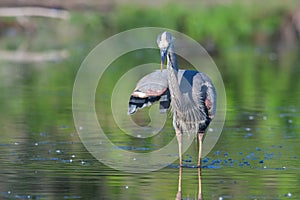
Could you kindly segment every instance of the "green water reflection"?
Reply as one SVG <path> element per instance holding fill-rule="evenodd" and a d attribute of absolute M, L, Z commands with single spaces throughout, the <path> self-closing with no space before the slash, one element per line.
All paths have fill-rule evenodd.
<path fill-rule="evenodd" d="M 73 36 L 61 38 L 50 45 L 67 48 L 71 54 L 68 59 L 52 63 L 18 64 L 1 61 L 0 66 L 0 153 L 0 199 L 175 199 L 177 192 L 179 171 L 175 163 L 159 171 L 143 174 L 129 174 L 111 169 L 103 165 L 90 155 L 83 146 L 75 130 L 72 117 L 72 88 L 76 74 L 81 62 L 93 46 L 110 34 L 108 30 L 102 32 L 91 25 L 80 26 L 72 24 L 72 28 L 79 31 Z M 300 127 L 300 59 L 296 56 L 286 62 L 270 59 L 270 52 L 258 53 L 253 45 L 245 45 L 245 47 L 233 47 L 214 59 L 224 79 L 227 97 L 227 115 L 224 129 L 218 142 L 210 154 L 203 159 L 202 178 L 202 191 L 204 199 L 299 199 L 300 173 L 299 151 Z M 134 52 L 113 63 L 107 72 L 106 79 L 100 80 L 99 85 L 104 85 L 97 92 L 97 108 L 99 120 L 103 120 L 109 138 L 118 145 L 125 148 L 134 146 L 152 150 L 156 144 L 165 145 L 174 135 L 170 117 L 163 130 L 163 139 L 154 137 L 141 142 L 123 133 L 118 129 L 111 115 L 110 107 L 110 95 L 114 85 L 123 74 L 133 66 L 146 63 L 158 57 L 158 52 L 150 51 Z M 198 176 L 197 169 L 184 167 L 182 177 L 182 195 L 184 199 L 196 199 L 198 194 Z M 196 162 L 196 143 L 184 155 L 185 166 L 193 166 Z M 139 124 L 147 123 L 148 117 L 140 113 Z M 85 28 L 91 31 L 90 40 L 83 34 Z M 45 34 L 41 40 L 50 36 Z M 113 157 L 115 152 L 109 152 Z M 185 65 L 183 60 L 180 64 Z"/>

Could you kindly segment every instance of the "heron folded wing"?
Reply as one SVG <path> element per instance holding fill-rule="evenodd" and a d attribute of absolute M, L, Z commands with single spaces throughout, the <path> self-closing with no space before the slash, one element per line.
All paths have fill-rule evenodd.
<path fill-rule="evenodd" d="M 128 114 L 133 114 L 139 109 L 150 106 L 157 101 L 160 101 L 160 111 L 161 113 L 165 113 L 170 106 L 170 100 L 171 102 L 169 90 L 167 88 L 161 95 L 157 96 L 147 96 L 143 98 L 142 97 L 133 95 L 134 93 L 131 95 L 129 101 Z M 142 96 L 144 96 L 143 94 Z"/>
<path fill-rule="evenodd" d="M 155 97 L 160 96 L 165 93 L 165 92 L 167 89 L 167 87 L 158 89 L 155 90 L 150 88 L 148 90 L 144 90 L 142 92 L 140 89 L 136 89 L 132 94 L 132 96 L 140 98 Z"/>
<path fill-rule="evenodd" d="M 160 112 L 163 113 L 167 111 L 167 110 L 170 106 L 170 93 L 168 89 L 168 85 L 167 74 L 166 70 L 157 70 L 141 78 L 138 82 L 136 87 L 134 91 L 131 95 L 130 97 L 128 110 L 128 114 L 133 114 L 139 109 L 141 109 L 145 107 L 150 106 L 156 101 L 160 101 Z"/>

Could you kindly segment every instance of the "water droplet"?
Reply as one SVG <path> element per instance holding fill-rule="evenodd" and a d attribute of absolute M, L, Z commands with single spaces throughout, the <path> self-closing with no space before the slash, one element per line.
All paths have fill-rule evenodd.
<path fill-rule="evenodd" d="M 292 195 L 290 192 L 286 194 L 287 197 L 291 197 Z"/>
<path fill-rule="evenodd" d="M 223 197 L 219 197 L 219 200 L 223 200 Z"/>
<path fill-rule="evenodd" d="M 7 191 L 7 194 L 11 194 L 11 191 Z"/>
<path fill-rule="evenodd" d="M 125 186 L 125 189 L 128 189 L 129 187 L 130 186 Z"/>
<path fill-rule="evenodd" d="M 77 157 L 73 154 L 73 155 L 70 156 L 73 158 Z"/>
<path fill-rule="evenodd" d="M 60 154 L 61 152 L 62 151 L 58 149 L 57 148 L 56 153 Z"/>
<path fill-rule="evenodd" d="M 36 143 L 33 144 L 36 146 L 40 145 L 36 142 Z"/>

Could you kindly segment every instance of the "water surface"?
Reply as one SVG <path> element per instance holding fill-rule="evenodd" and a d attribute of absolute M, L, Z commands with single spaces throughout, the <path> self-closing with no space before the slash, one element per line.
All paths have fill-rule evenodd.
<path fill-rule="evenodd" d="M 0 199 L 150 199 L 175 199 L 178 188 L 179 169 L 177 161 L 158 171 L 139 174 L 131 174 L 109 168 L 98 161 L 84 147 L 74 127 L 72 115 L 72 89 L 79 63 L 72 60 L 62 62 L 28 65 L 5 63 L 1 64 L 0 127 Z M 224 79 L 227 97 L 227 112 L 225 125 L 218 142 L 207 156 L 202 159 L 201 178 L 203 199 L 300 199 L 300 164 L 299 159 L 300 143 L 300 88 L 298 62 L 289 67 L 275 66 L 274 62 L 251 56 L 244 52 L 248 57 L 237 58 L 233 61 L 216 61 Z M 100 120 L 104 120 L 109 138 L 120 148 L 125 150 L 150 151 L 156 148 L 159 142 L 165 143 L 175 136 L 170 116 L 159 139 L 137 141 L 126 135 L 115 125 L 110 111 L 106 110 L 110 105 L 109 97 L 113 85 L 121 76 L 123 71 L 144 62 L 150 53 L 156 60 L 157 53 L 149 52 L 137 52 L 129 59 L 113 63 L 107 75 L 107 80 L 100 80 L 99 84 L 106 85 L 97 91 L 97 113 Z M 197 146 L 195 142 L 184 155 L 184 166 L 182 174 L 182 199 L 198 199 L 198 170 L 194 167 L 197 161 Z M 147 118 L 141 114 L 139 124 L 147 124 Z M 132 62 L 133 58 L 138 59 L 136 63 Z M 114 156 L 113 150 L 110 155 Z"/>

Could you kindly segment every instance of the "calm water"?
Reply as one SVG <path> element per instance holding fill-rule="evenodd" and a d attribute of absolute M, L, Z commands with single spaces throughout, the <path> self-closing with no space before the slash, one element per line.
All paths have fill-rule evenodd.
<path fill-rule="evenodd" d="M 3 109 L 1 124 L 0 157 L 0 199 L 175 199 L 177 192 L 179 171 L 177 162 L 161 170 L 142 174 L 130 174 L 112 169 L 105 166 L 92 157 L 82 144 L 74 128 L 70 107 L 70 91 L 68 85 L 56 88 L 52 87 L 49 80 L 42 86 L 38 84 L 42 79 L 29 80 L 24 76 L 18 78 L 13 88 L 8 81 L 2 97 L 7 104 Z M 300 199 L 300 170 L 299 153 L 300 111 L 298 93 L 284 101 L 279 101 L 278 105 L 274 104 L 269 107 L 248 107 L 240 100 L 230 97 L 225 126 L 219 141 L 212 151 L 203 159 L 202 176 L 202 191 L 204 199 Z M 196 146 L 192 145 L 184 157 L 185 165 L 182 175 L 182 199 L 196 199 L 198 194 L 198 170 L 190 167 L 196 163 Z M 122 148 L 133 146 L 130 141 L 122 141 Z M 38 76 L 43 77 L 47 70 L 37 72 L 33 70 Z M 284 99 L 288 92 L 281 91 L 280 96 Z M 227 95 L 234 94 L 229 87 Z M 57 69 L 48 69 L 50 73 Z M 268 95 L 256 99 L 267 98 Z M 110 130 L 118 134 L 118 130 Z M 171 127 L 165 129 L 172 131 Z"/>
<path fill-rule="evenodd" d="M 75 62 L 69 61 L 39 65 L 20 65 L 1 63 L 0 130 L 1 135 L 0 144 L 0 199 L 153 199 L 175 199 L 178 188 L 179 168 L 176 162 L 158 171 L 141 174 L 130 174 L 112 169 L 102 164 L 89 153 L 82 144 L 74 126 L 72 115 L 72 89 L 76 73 L 80 62 Z M 236 60 L 219 67 L 225 82 L 227 97 L 227 114 L 224 128 L 218 142 L 211 152 L 202 160 L 201 181 L 203 199 L 214 199 L 218 200 L 229 199 L 300 199 L 300 145 L 300 99 L 299 62 L 289 67 L 273 67 L 274 63 L 253 57 L 245 57 L 246 61 Z M 197 169 L 193 167 L 197 161 L 196 143 L 184 154 L 184 166 L 182 174 L 182 199 L 197 199 L 199 182 Z M 111 113 L 104 112 L 106 127 L 115 143 L 124 149 L 130 149 L 134 147 L 133 142 L 122 134 L 111 122 Z M 175 136 L 169 119 L 165 126 L 163 137 L 169 138 Z M 116 81 L 120 75 L 116 69 L 122 64 L 116 63 L 114 68 L 108 73 L 115 74 L 106 76 L 112 81 Z M 146 140 L 144 144 L 148 148 L 140 148 L 141 152 L 155 146 L 155 142 Z M 107 94 L 100 93 L 99 98 L 105 102 L 104 107 L 110 104 Z M 109 83 L 105 90 L 111 90 Z M 140 54 L 136 58 L 145 59 Z M 136 65 L 129 62 L 128 67 Z M 98 112 L 102 112 L 100 105 Z M 243 63 L 242 69 L 239 63 Z"/>
<path fill-rule="evenodd" d="M 101 164 L 86 151 L 72 127 L 63 125 L 53 130 L 59 135 L 64 135 L 64 139 L 56 139 L 52 131 L 38 132 L 24 132 L 16 128 L 19 135 L 8 137 L 9 141 L 2 140 L 0 146 L 1 150 L 0 191 L 1 199 L 175 199 L 177 191 L 179 170 L 176 163 L 159 171 L 143 174 L 129 174 L 111 169 Z M 235 126 L 229 120 L 218 143 L 210 154 L 203 159 L 202 178 L 202 191 L 204 199 L 299 199 L 300 168 L 299 157 L 299 127 L 293 119 L 300 110 L 285 107 L 280 109 L 281 111 L 277 113 L 282 121 L 286 122 L 286 126 L 279 126 L 268 122 L 269 114 L 240 110 L 239 117 L 244 126 Z M 197 169 L 185 167 L 182 173 L 182 193 L 183 199 L 196 199 L 198 191 L 198 176 Z M 191 167 L 197 156 L 192 156 L 195 149 L 191 148 L 185 155 L 185 164 Z M 14 124 L 6 124 L 2 128 L 7 130 Z M 263 143 L 260 138 L 269 138 Z M 273 137 L 279 138 L 275 141 L 271 141 Z"/>

